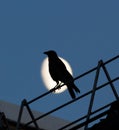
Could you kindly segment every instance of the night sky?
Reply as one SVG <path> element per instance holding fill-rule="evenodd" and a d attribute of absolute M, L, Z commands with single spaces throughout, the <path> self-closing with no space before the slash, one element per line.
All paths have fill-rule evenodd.
<path fill-rule="evenodd" d="M 59 56 L 67 60 L 70 64 L 73 70 L 74 77 L 78 76 L 92 68 L 97 66 L 99 59 L 105 61 L 119 54 L 119 0 L 102 0 L 98 1 L 92 0 L 88 1 L 84 1 L 74 0 L 76 1 L 66 0 L 55 1 L 50 0 L 38 1 L 39 0 L 33 1 L 29 0 L 23 1 L 17 1 L 14 0 L 10 1 L 0 1 L 0 86 L 1 90 L 0 99 L 1 100 L 20 105 L 21 101 L 25 98 L 29 101 L 34 98 L 48 91 L 43 83 L 40 72 L 42 61 L 47 56 L 43 54 L 44 51 L 51 50 L 55 50 Z M 50 94 L 34 103 L 30 105 L 32 109 L 42 112 L 47 112 L 52 109 L 66 102 L 72 100 L 67 90 L 61 94 Z M 52 114 L 56 116 L 70 121 L 74 120 L 87 113 L 88 103 L 89 105 L 90 95 L 88 97 L 74 103 Z M 97 108 L 115 99 L 111 90 L 108 86 L 106 88 L 99 91 L 96 96 L 93 109 Z M 94 81 L 95 73 L 91 73 L 91 74 L 81 79 L 76 80 L 75 83 L 79 88 L 81 92 L 77 97 L 91 89 Z M 112 78 L 119 76 L 119 60 L 109 64 L 107 67 L 111 77 Z M 102 70 L 101 72 L 98 84 L 100 85 L 103 83 L 108 82 Z M 116 82 L 115 85 L 119 85 L 119 82 Z"/>

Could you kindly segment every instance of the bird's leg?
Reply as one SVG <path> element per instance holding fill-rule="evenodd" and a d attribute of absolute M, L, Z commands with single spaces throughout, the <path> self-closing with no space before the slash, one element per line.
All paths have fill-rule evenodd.
<path fill-rule="evenodd" d="M 54 93 L 56 89 L 59 89 L 59 84 L 60 86 L 59 81 L 55 82 L 57 83 L 55 87 L 53 88 L 55 88 Z"/>
<path fill-rule="evenodd" d="M 60 82 L 57 86 L 58 91 L 60 89 L 62 88 L 60 86 L 63 84 L 61 83 Z"/>

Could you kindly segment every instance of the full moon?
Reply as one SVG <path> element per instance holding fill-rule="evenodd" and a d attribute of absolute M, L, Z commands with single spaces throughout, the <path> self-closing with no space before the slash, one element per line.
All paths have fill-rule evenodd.
<path fill-rule="evenodd" d="M 41 68 L 41 76 L 44 84 L 48 90 L 50 90 L 56 86 L 57 85 L 55 81 L 51 78 L 49 71 L 48 62 L 48 58 L 45 58 L 42 63 Z M 65 65 L 70 74 L 73 75 L 73 74 L 70 64 L 64 59 L 60 57 L 59 57 Z M 54 91 L 56 92 L 53 93 L 57 93 L 55 94 L 60 93 L 61 93 L 65 91 L 67 88 L 67 86 L 65 85 L 60 88 Z M 62 82 L 61 84 L 63 84 Z"/>

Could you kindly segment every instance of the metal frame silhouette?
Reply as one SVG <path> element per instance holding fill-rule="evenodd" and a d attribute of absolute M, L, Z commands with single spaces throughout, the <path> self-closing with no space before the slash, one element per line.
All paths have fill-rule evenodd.
<path fill-rule="evenodd" d="M 19 130 L 21 126 L 20 125 L 21 119 L 23 112 L 24 107 L 26 107 L 31 118 L 31 121 L 26 123 L 23 127 L 25 127 L 31 124 L 31 123 L 35 123 L 34 124 L 37 130 L 41 130 L 40 129 L 37 123 L 37 120 L 39 120 L 44 117 L 58 110 L 63 108 L 64 107 L 77 101 L 78 99 L 79 101 L 83 98 L 91 94 L 90 102 L 89 105 L 87 115 L 84 116 L 70 123 L 65 126 L 62 127 L 58 130 L 64 130 L 66 128 L 70 127 L 69 130 L 72 130 L 77 129 L 83 127 L 84 127 L 84 130 L 86 130 L 88 128 L 88 124 L 101 117 L 107 114 L 108 112 L 108 110 L 106 110 L 91 118 L 91 115 L 93 115 L 102 110 L 109 107 L 112 103 L 113 102 L 111 102 L 100 108 L 94 111 L 92 111 L 92 109 L 94 101 L 95 96 L 95 92 L 102 88 L 103 88 L 109 84 L 115 97 L 115 101 L 118 100 L 119 100 L 119 96 L 117 92 L 113 83 L 117 81 L 119 81 L 119 76 L 113 79 L 112 80 L 107 70 L 106 65 L 115 60 L 117 60 L 119 59 L 119 55 L 118 55 L 114 57 L 105 62 L 102 60 L 99 61 L 97 66 L 84 73 L 80 75 L 73 79 L 75 80 L 79 79 L 95 71 L 96 71 L 95 76 L 95 77 L 92 90 L 89 91 L 74 99 L 48 112 L 44 114 L 39 117 L 35 118 L 29 105 L 37 100 L 42 99 L 42 97 L 46 96 L 60 87 L 62 87 L 64 84 L 60 86 L 56 87 L 55 87 L 49 91 L 29 101 L 28 102 L 25 98 L 21 103 L 21 106 L 19 112 L 16 128 L 16 130 Z M 108 82 L 105 83 L 99 86 L 97 86 L 98 81 L 100 72 L 101 67 L 103 71 L 107 78 Z M 81 123 L 77 124 L 79 125 L 74 125 L 76 124 L 84 119 L 86 120 Z"/>

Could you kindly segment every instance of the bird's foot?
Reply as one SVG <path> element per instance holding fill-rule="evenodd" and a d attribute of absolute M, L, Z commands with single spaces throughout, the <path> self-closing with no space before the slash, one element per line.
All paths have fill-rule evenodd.
<path fill-rule="evenodd" d="M 60 84 L 57 84 L 57 88 L 58 90 L 62 88 L 61 87 L 62 83 L 58 83 Z"/>
<path fill-rule="evenodd" d="M 59 89 L 57 90 L 61 89 L 60 84 L 57 84 L 54 88 L 54 92 L 53 90 L 54 94 L 57 89 Z"/>

